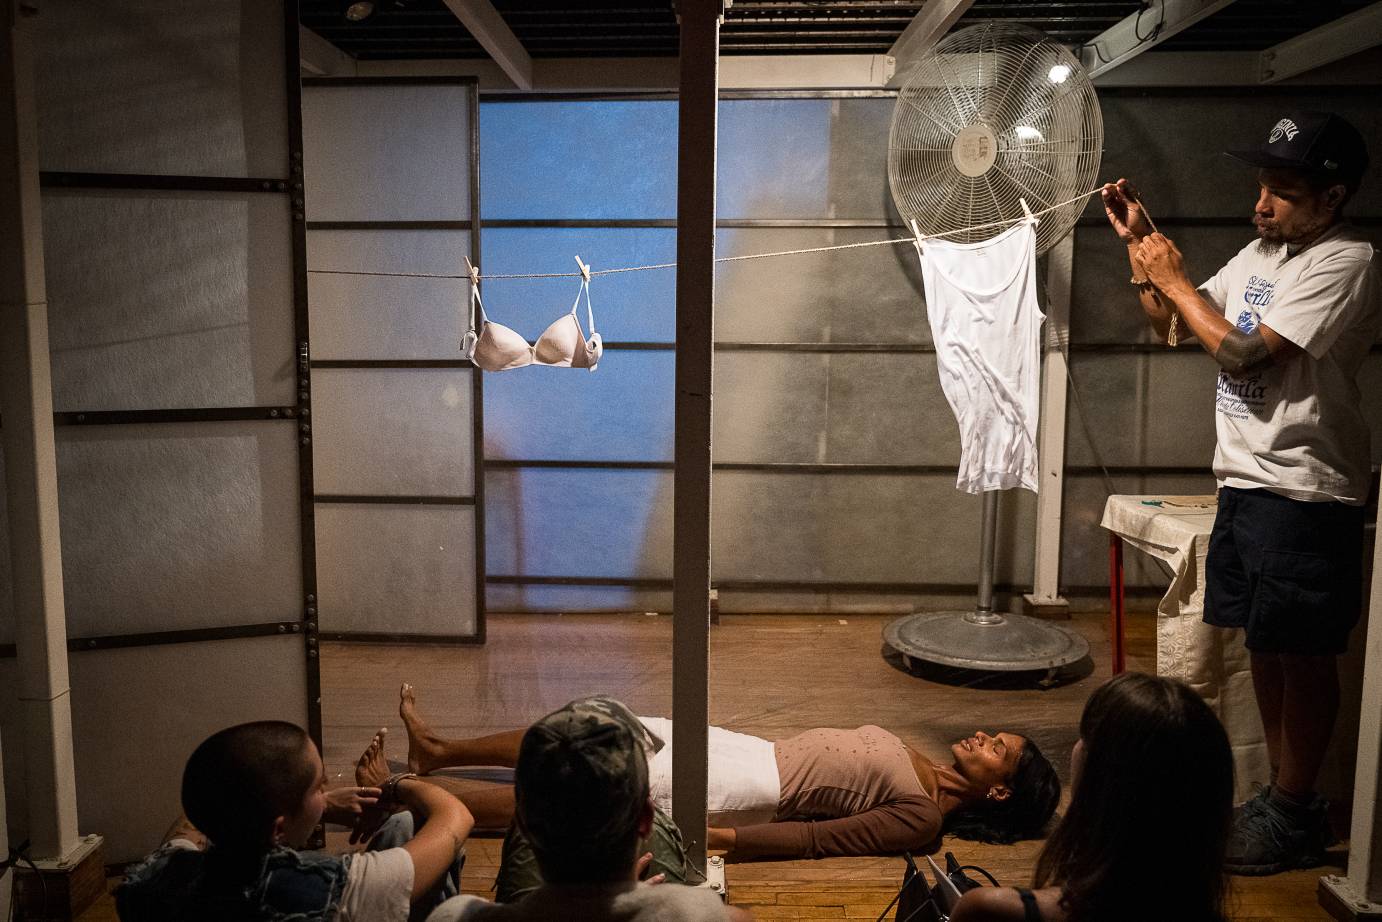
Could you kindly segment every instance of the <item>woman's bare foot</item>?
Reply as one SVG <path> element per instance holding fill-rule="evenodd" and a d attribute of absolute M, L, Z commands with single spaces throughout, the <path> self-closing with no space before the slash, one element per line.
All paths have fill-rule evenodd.
<path fill-rule="evenodd" d="M 358 760 L 355 772 L 356 785 L 363 787 L 378 787 L 391 776 L 391 772 L 383 750 L 387 728 L 381 728 L 375 735 Z"/>
<path fill-rule="evenodd" d="M 409 771 L 419 774 L 426 774 L 434 769 L 445 766 L 440 739 L 417 712 L 415 690 L 410 684 L 404 683 L 400 689 L 399 714 L 405 726 L 408 738 L 408 751 L 407 762 Z"/>

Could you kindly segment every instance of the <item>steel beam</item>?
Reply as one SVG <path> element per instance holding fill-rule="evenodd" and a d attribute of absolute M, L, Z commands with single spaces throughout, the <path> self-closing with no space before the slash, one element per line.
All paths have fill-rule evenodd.
<path fill-rule="evenodd" d="M 1382 1 L 1370 5 L 1264 50 L 1258 57 L 1257 80 L 1261 83 L 1272 83 L 1295 76 L 1382 44 Z"/>
<path fill-rule="evenodd" d="M 936 44 L 955 24 L 973 4 L 974 0 L 928 0 L 891 47 L 888 54 L 896 60 L 896 71 L 891 82 L 895 84 L 900 83 L 905 72 L 910 64 L 931 50 Z"/>
<path fill-rule="evenodd" d="M 488 0 L 444 0 L 446 5 L 519 90 L 527 91 L 533 87 L 533 63 L 525 49 L 498 12 Z"/>
<path fill-rule="evenodd" d="M 1091 79 L 1112 70 L 1229 5 L 1234 0 L 1157 0 L 1135 13 L 1128 16 L 1085 44 L 1081 52 L 1082 63 Z"/>
<path fill-rule="evenodd" d="M 299 60 L 301 72 L 315 76 L 352 76 L 356 73 L 355 59 L 315 32 L 299 24 Z"/>

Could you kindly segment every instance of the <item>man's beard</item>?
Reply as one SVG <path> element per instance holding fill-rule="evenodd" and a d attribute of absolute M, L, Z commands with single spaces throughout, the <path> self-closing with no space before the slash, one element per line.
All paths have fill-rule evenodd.
<path fill-rule="evenodd" d="M 1255 250 L 1258 255 L 1264 257 L 1273 257 L 1279 254 L 1285 246 L 1285 242 L 1278 237 L 1267 238 L 1261 235 L 1259 229 L 1259 238 L 1255 245 Z"/>

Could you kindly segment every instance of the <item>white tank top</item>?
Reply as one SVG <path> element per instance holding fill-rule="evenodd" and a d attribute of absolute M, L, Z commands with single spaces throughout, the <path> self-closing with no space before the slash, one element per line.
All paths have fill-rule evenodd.
<path fill-rule="evenodd" d="M 1036 441 L 1040 382 L 1039 333 L 1044 316 L 1038 306 L 1035 267 L 1035 226 L 1026 221 L 989 240 L 969 245 L 928 239 L 918 245 L 928 316 L 935 346 L 942 389 L 957 419 L 962 444 L 957 489 L 970 493 L 1021 486 L 1036 492 L 1038 471 Z"/>

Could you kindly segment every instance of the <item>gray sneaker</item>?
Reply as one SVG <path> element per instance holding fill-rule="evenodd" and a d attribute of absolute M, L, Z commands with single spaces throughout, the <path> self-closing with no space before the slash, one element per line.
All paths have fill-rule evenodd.
<path fill-rule="evenodd" d="M 1317 796 L 1303 816 L 1297 818 L 1289 815 L 1272 802 L 1265 789 L 1240 808 L 1235 817 L 1228 844 L 1225 868 L 1229 873 L 1253 876 L 1276 874 L 1288 870 L 1315 867 L 1325 862 L 1324 853 L 1331 839 L 1325 801 Z"/>

